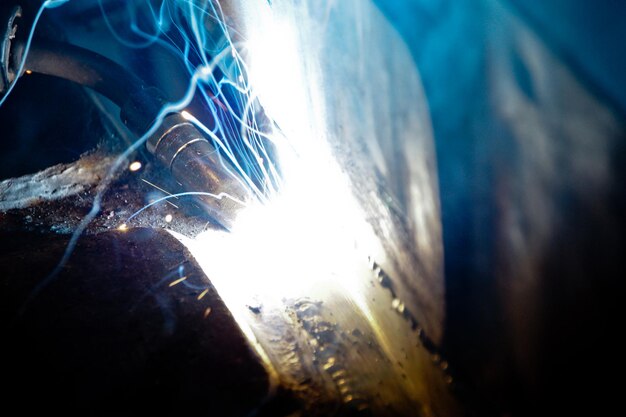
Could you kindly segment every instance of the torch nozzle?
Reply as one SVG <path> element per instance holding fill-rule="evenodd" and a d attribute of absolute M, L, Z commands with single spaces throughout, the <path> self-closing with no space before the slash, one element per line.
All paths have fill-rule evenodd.
<path fill-rule="evenodd" d="M 147 149 L 156 159 L 169 169 L 172 175 L 186 191 L 207 193 L 199 196 L 198 200 L 211 217 L 227 230 L 231 230 L 238 211 L 251 199 L 251 193 L 240 176 L 235 173 L 232 166 L 222 156 L 214 144 L 207 140 L 199 130 L 179 113 L 173 113 L 166 116 L 156 132 L 146 142 Z"/>

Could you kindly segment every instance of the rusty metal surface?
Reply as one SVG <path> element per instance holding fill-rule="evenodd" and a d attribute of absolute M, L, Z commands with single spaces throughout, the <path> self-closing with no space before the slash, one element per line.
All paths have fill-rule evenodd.
<path fill-rule="evenodd" d="M 99 214 L 85 228 L 85 234 L 94 234 L 114 229 L 122 225 L 134 214 L 152 201 L 180 191 L 180 187 L 162 168 L 138 155 L 142 167 L 136 171 L 127 170 L 127 165 L 109 177 L 109 170 L 115 158 L 104 150 L 96 150 L 83 156 L 73 163 L 56 165 L 38 173 L 0 181 L 0 231 L 31 231 L 41 233 L 72 234 L 92 208 L 96 195 L 103 194 Z M 144 211 L 129 223 L 127 227 L 165 227 L 191 237 L 213 225 L 198 207 L 192 198 L 171 198 Z M 111 179 L 109 187 L 99 190 L 98 186 L 107 178 Z M 169 214 L 173 219 L 168 223 L 165 218 Z"/>

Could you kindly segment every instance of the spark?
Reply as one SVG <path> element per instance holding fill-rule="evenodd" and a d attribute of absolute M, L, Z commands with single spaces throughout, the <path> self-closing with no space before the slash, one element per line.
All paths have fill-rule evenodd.
<path fill-rule="evenodd" d="M 205 310 L 203 316 L 205 320 L 211 313 L 212 311 L 212 308 L 211 307 L 207 307 Z"/>
<path fill-rule="evenodd" d="M 173 216 L 171 214 L 167 214 L 164 219 L 166 223 L 171 223 L 173 219 Z"/>
<path fill-rule="evenodd" d="M 142 163 L 139 161 L 134 161 L 129 165 L 129 169 L 131 172 L 135 172 L 140 170 L 142 167 Z"/>
<path fill-rule="evenodd" d="M 173 281 L 169 284 L 169 287 L 172 287 L 184 281 L 188 278 L 188 276 L 184 276 L 182 277 L 177 279 Z"/>
<path fill-rule="evenodd" d="M 209 289 L 207 288 L 198 295 L 197 300 L 201 300 L 209 291 Z"/>
<path fill-rule="evenodd" d="M 127 231 L 128 229 L 128 225 L 126 223 L 122 223 L 117 229 L 121 231 Z"/>
<path fill-rule="evenodd" d="M 164 193 L 169 196 L 173 196 L 173 194 L 170 193 L 162 188 L 143 178 L 140 180 L 151 186 Z M 176 208 L 179 209 L 179 207 L 167 199 L 166 198 L 166 203 L 171 205 Z M 178 199 L 178 196 L 174 196 L 177 199 Z"/>

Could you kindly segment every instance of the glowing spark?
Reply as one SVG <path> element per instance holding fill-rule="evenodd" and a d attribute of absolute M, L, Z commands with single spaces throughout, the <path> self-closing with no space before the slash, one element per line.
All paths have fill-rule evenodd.
<path fill-rule="evenodd" d="M 140 170 L 142 167 L 142 166 L 141 162 L 137 161 L 133 161 L 129 166 L 129 170 L 132 172 L 135 172 Z"/>
<path fill-rule="evenodd" d="M 124 223 L 119 226 L 118 225 L 118 230 L 123 231 L 127 231 L 128 229 L 128 227 L 126 223 Z"/>
<path fill-rule="evenodd" d="M 207 307 L 204 312 L 203 316 L 205 319 L 209 316 L 212 311 L 212 308 L 211 307 Z"/>
<path fill-rule="evenodd" d="M 178 196 L 174 196 L 170 193 L 162 188 L 154 184 L 149 181 L 142 178 L 141 180 L 149 185 L 170 196 L 172 196 L 177 199 L 178 199 Z"/>
<path fill-rule="evenodd" d="M 28 75 L 32 74 L 32 71 L 30 70 L 26 70 L 26 74 Z"/>
<path fill-rule="evenodd" d="M 209 289 L 205 289 L 202 293 L 198 295 L 197 300 L 201 300 L 209 291 Z"/>
<path fill-rule="evenodd" d="M 174 217 L 170 214 L 167 214 L 165 217 L 165 222 L 169 223 L 172 222 L 173 218 Z"/>
<path fill-rule="evenodd" d="M 164 193 L 177 199 L 179 197 L 172 194 L 160 187 L 154 184 L 149 181 L 142 178 L 141 179 L 141 180 L 151 186 Z M 179 207 L 167 199 L 165 200 L 163 200 L 167 203 L 178 209 Z"/>
<path fill-rule="evenodd" d="M 188 278 L 187 276 L 184 276 L 174 281 L 169 284 L 169 287 L 172 287 L 182 282 Z"/>
<path fill-rule="evenodd" d="M 190 113 L 185 110 L 184 109 L 181 113 L 181 116 L 185 119 L 189 121 L 193 121 L 196 120 Z"/>

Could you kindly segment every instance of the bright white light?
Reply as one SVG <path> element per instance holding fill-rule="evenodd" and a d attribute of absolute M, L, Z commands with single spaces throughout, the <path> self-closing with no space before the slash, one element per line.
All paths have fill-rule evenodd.
<path fill-rule="evenodd" d="M 129 169 L 131 172 L 135 172 L 140 170 L 142 167 L 142 165 L 140 161 L 134 161 L 129 165 Z"/>
<path fill-rule="evenodd" d="M 184 110 L 182 112 L 181 110 L 181 115 L 184 119 L 189 121 L 193 121 L 197 120 L 196 118 L 191 115 L 188 111 Z"/>
<path fill-rule="evenodd" d="M 261 301 L 265 308 L 280 308 L 283 299 L 301 297 L 331 289 L 356 288 L 363 283 L 350 282 L 360 277 L 353 268 L 364 265 L 376 241 L 363 213 L 354 198 L 347 178 L 332 156 L 325 137 L 323 118 L 314 74 L 306 68 L 303 58 L 314 52 L 297 50 L 298 30 L 290 19 L 282 19 L 263 2 L 246 5 L 253 8 L 254 24 L 250 26 L 245 51 L 249 85 L 268 116 L 277 122 L 283 132 L 272 140 L 277 146 L 283 180 L 279 194 L 263 205 L 251 206 L 240 213 L 231 233 L 209 231 L 192 240 L 179 237 L 189 249 L 240 322 L 247 305 Z M 188 120 L 196 119 L 184 110 L 181 115 Z"/>
<path fill-rule="evenodd" d="M 257 2 L 246 6 L 254 9 L 249 12 L 250 16 L 254 16 L 253 21 L 248 27 L 248 40 L 245 46 L 245 54 L 248 65 L 248 82 L 253 94 L 257 97 L 267 115 L 277 122 L 292 144 L 296 141 L 307 142 L 316 135 L 315 128 L 322 124 L 314 122 L 319 116 L 316 108 L 320 102 L 311 98 L 311 92 L 319 92 L 319 87 L 312 71 L 305 67 L 306 61 L 314 51 L 302 51 L 298 42 L 300 28 L 294 27 L 293 21 L 283 14 L 277 13 L 265 2 Z M 318 142 L 321 137 L 314 137 Z"/>
<path fill-rule="evenodd" d="M 358 278 L 354 268 L 365 264 L 373 236 L 352 196 L 347 181 L 337 166 L 328 161 L 318 161 L 322 166 L 317 170 L 299 158 L 298 170 L 292 165 L 285 185 L 280 195 L 268 204 L 250 207 L 240 214 L 231 233 L 210 231 L 200 235 L 194 240 L 183 240 L 230 308 L 245 310 L 246 306 L 261 300 L 264 308 L 279 308 L 284 298 L 296 298 L 329 290 L 356 288 L 358 283 L 349 282 Z"/>
<path fill-rule="evenodd" d="M 209 66 L 204 66 L 200 69 L 200 73 L 203 77 L 207 77 L 210 76 L 212 72 L 212 68 Z"/>

